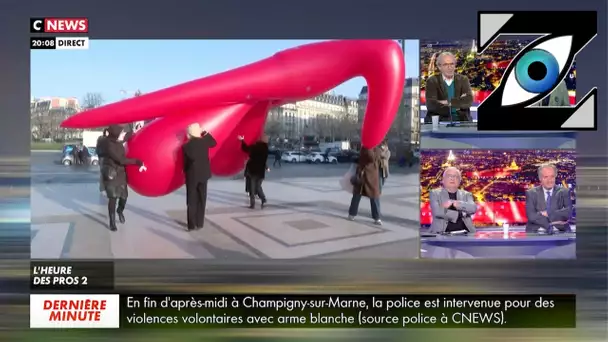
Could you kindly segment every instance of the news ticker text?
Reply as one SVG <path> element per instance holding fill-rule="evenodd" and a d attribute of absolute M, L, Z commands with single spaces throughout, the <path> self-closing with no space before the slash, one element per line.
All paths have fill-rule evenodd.
<path fill-rule="evenodd" d="M 52 50 L 54 49 L 59 50 L 85 50 L 89 48 L 89 41 L 88 37 L 30 37 L 30 50 Z"/>
<path fill-rule="evenodd" d="M 199 328 L 432 328 L 576 328 L 575 295 L 337 295 L 232 295 L 226 294 L 206 295 L 56 295 L 32 294 L 30 300 L 30 327 L 35 328 Z"/>
<path fill-rule="evenodd" d="M 49 293 L 49 292 L 62 291 L 62 293 L 73 293 L 84 292 L 88 294 L 101 291 L 105 293 L 114 292 L 114 262 L 92 261 L 36 261 L 32 260 L 30 263 L 30 288 L 34 293 L 38 291 Z"/>

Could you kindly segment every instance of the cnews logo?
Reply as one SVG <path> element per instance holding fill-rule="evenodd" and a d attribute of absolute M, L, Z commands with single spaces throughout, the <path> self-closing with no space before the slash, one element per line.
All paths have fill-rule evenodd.
<path fill-rule="evenodd" d="M 88 18 L 32 18 L 30 21 L 30 32 L 33 33 L 88 33 Z"/>

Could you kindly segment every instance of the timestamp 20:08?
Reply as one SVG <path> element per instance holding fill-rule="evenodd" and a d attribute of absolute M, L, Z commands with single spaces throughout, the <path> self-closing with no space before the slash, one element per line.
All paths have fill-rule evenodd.
<path fill-rule="evenodd" d="M 56 39 L 53 37 L 34 37 L 30 39 L 30 48 L 33 49 L 55 49 L 56 47 Z"/>

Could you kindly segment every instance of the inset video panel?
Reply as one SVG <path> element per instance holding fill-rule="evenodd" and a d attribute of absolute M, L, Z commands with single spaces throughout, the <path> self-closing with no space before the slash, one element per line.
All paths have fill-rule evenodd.
<path fill-rule="evenodd" d="M 38 259 L 290 259 L 319 257 L 344 258 L 416 258 L 419 227 L 417 173 L 413 161 L 418 139 L 412 119 L 418 112 L 418 40 L 346 40 L 324 41 L 284 40 L 91 40 L 83 50 L 34 49 L 31 53 L 31 84 L 32 180 L 31 203 L 32 228 L 31 257 Z M 205 187 L 189 188 L 184 144 L 200 135 L 214 138 L 215 145 L 208 150 L 209 180 L 196 180 Z M 351 175 L 361 168 L 375 171 L 358 186 L 350 182 Z M 386 161 L 382 165 L 359 156 L 370 151 Z M 116 149 L 111 156 L 99 142 L 111 140 Z M 267 146 L 268 158 L 260 163 L 257 146 Z M 127 159 L 112 163 L 116 151 L 126 154 Z M 368 86 L 366 78 L 378 81 Z M 193 200 L 192 191 L 202 194 Z M 382 211 L 376 210 L 381 201 Z"/>
<path fill-rule="evenodd" d="M 507 68 L 519 52 L 540 37 L 537 36 L 514 37 L 501 36 L 488 47 L 481 55 L 477 53 L 477 45 L 474 39 L 446 41 L 421 40 L 420 65 L 421 74 L 420 95 L 421 149 L 452 148 L 494 148 L 517 149 L 533 148 L 552 149 L 574 149 L 576 145 L 576 132 L 511 131 L 507 132 L 493 131 L 477 131 L 477 107 L 499 86 Z M 563 107 L 576 105 L 576 63 L 574 62 L 567 76 L 550 95 L 534 105 L 540 107 Z M 530 61 L 531 73 L 537 65 L 539 71 L 520 82 L 537 82 L 533 78 L 539 78 L 543 71 L 541 55 L 539 62 Z"/>
<path fill-rule="evenodd" d="M 422 150 L 421 155 L 420 185 L 421 189 L 421 254 L 423 258 L 537 258 L 572 259 L 576 257 L 576 156 L 574 151 L 568 150 Z"/>

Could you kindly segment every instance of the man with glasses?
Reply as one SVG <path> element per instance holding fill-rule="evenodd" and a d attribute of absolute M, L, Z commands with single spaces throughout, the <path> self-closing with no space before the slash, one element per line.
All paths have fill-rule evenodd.
<path fill-rule="evenodd" d="M 533 233 L 542 232 L 541 227 L 547 233 L 551 234 L 555 232 L 570 232 L 569 220 L 572 215 L 573 208 L 569 192 L 569 189 L 556 186 L 557 168 L 551 164 L 543 164 L 538 169 L 538 173 L 540 185 L 531 189 L 526 192 L 526 213 L 528 221 L 526 227 L 526 232 Z"/>
<path fill-rule="evenodd" d="M 470 107 L 473 101 L 473 96 L 470 83 L 467 77 L 456 73 L 456 58 L 451 52 L 442 52 L 437 58 L 437 65 L 440 72 L 429 77 L 426 82 L 426 101 L 427 113 L 425 117 L 425 122 L 430 124 L 432 116 L 439 116 L 440 121 L 471 121 Z"/>
<path fill-rule="evenodd" d="M 442 188 L 437 189 L 430 191 L 430 204 L 432 216 L 432 223 L 429 231 L 436 234 L 458 232 L 462 231 L 472 233 L 476 231 L 471 216 L 475 214 L 477 206 L 471 193 L 460 188 L 461 178 L 461 171 L 454 167 L 449 167 L 444 170 L 442 180 Z"/>

